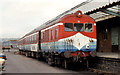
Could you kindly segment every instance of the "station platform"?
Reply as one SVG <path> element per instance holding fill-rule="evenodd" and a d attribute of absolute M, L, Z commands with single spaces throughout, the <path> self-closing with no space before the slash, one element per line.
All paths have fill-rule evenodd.
<path fill-rule="evenodd" d="M 91 61 L 93 62 L 89 63 L 93 65 L 89 66 L 94 69 L 97 69 L 99 71 L 103 71 L 108 73 L 115 73 L 115 75 L 117 75 L 117 73 L 120 73 L 120 53 L 116 52 L 97 52 L 97 57 Z M 112 74 L 110 74 L 110 75 L 111 75 Z"/>
<path fill-rule="evenodd" d="M 97 56 L 100 57 L 107 58 L 111 58 L 120 59 L 120 51 L 119 53 L 117 52 L 97 52 Z"/>

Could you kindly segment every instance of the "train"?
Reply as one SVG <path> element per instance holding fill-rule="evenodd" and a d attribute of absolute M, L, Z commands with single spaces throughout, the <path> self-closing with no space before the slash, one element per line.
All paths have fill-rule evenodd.
<path fill-rule="evenodd" d="M 68 67 L 68 63 L 82 63 L 87 64 L 86 67 L 88 67 L 89 63 L 88 65 L 89 60 L 88 62 L 89 57 L 93 57 L 96 56 L 97 39 L 96 32 L 96 24 L 94 20 L 94 19 L 87 15 L 81 13 L 83 12 L 79 10 L 74 13 L 65 15 L 58 19 L 56 22 L 52 23 L 52 21 L 44 24 L 37 28 L 32 31 L 21 38 L 19 39 L 18 44 L 19 49 L 20 53 L 26 56 L 30 57 L 34 57 L 39 59 L 43 59 L 50 65 L 60 65 L 66 68 Z"/>

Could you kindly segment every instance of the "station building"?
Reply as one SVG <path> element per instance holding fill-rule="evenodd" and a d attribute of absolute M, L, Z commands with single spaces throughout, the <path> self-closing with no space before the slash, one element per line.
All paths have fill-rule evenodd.
<path fill-rule="evenodd" d="M 119 9 L 120 11 L 120 5 L 119 7 L 120 1 L 116 1 L 118 2 L 114 2 L 111 4 L 107 5 L 100 8 L 86 13 L 86 14 L 91 16 L 96 21 L 97 29 L 97 41 L 98 39 L 97 46 L 97 52 L 119 52 L 120 50 L 120 24 L 119 26 L 120 22 L 120 13 Z"/>
<path fill-rule="evenodd" d="M 12 48 L 17 49 L 18 47 L 18 40 L 5 40 L 7 41 L 3 41 L 2 44 L 2 49 L 11 49 Z"/>

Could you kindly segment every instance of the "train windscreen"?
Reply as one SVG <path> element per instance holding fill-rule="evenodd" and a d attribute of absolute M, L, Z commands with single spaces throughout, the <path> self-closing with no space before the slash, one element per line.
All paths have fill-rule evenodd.
<path fill-rule="evenodd" d="M 83 30 L 83 23 L 75 23 L 74 26 L 74 31 L 77 31 L 82 32 Z"/>
<path fill-rule="evenodd" d="M 65 23 L 65 31 L 73 31 L 73 23 Z"/>
<path fill-rule="evenodd" d="M 93 25 L 90 23 L 86 23 L 85 26 L 85 32 L 93 32 Z"/>

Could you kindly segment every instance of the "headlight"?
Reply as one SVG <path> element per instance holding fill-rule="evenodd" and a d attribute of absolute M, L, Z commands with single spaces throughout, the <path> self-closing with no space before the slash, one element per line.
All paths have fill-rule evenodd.
<path fill-rule="evenodd" d="M 80 18 L 82 15 L 82 13 L 79 9 L 76 13 L 76 16 Z"/>
<path fill-rule="evenodd" d="M 89 49 L 89 44 L 87 44 L 86 47 L 86 49 Z"/>
<path fill-rule="evenodd" d="M 94 40 L 93 39 L 89 39 L 90 42 L 94 42 Z"/>

